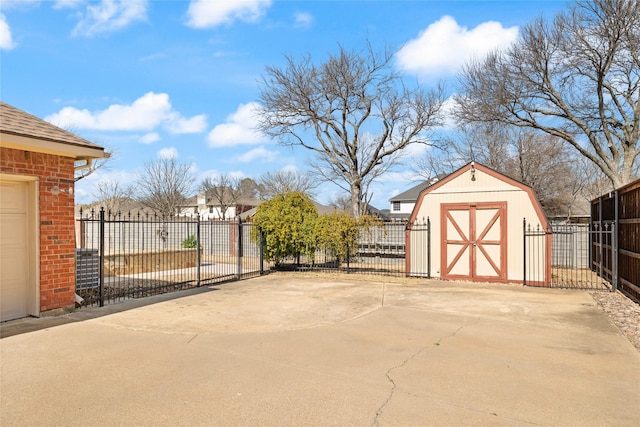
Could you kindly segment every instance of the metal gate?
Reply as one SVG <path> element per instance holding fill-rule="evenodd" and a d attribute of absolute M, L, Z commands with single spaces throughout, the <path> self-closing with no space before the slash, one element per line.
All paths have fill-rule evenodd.
<path fill-rule="evenodd" d="M 610 223 L 602 224 L 596 222 L 589 224 L 574 224 L 552 225 L 550 229 L 545 229 L 524 223 L 524 283 L 539 282 L 540 278 L 536 276 L 542 263 L 546 262 L 543 249 L 545 239 L 551 234 L 552 245 L 551 266 L 551 280 L 547 285 L 554 288 L 586 289 L 599 290 L 616 290 L 612 283 L 612 272 L 616 270 L 615 259 L 611 257 L 615 243 L 614 225 Z"/>

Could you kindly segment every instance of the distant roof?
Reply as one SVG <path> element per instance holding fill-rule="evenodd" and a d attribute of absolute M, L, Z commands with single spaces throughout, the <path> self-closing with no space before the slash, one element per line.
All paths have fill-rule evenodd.
<path fill-rule="evenodd" d="M 344 213 L 344 211 L 333 206 L 329 206 L 321 204 L 315 201 L 312 202 L 315 206 L 318 214 L 321 215 L 325 215 L 335 213 Z"/>
<path fill-rule="evenodd" d="M 11 135 L 61 144 L 88 149 L 92 151 L 97 150 L 104 152 L 104 148 L 93 143 L 72 133 L 51 124 L 37 117 L 23 111 L 4 102 L 0 101 L 0 132 L 7 135 Z M 103 157 L 97 153 L 95 157 Z M 84 149 L 83 153 L 88 153 Z"/>
<path fill-rule="evenodd" d="M 241 206 L 239 205 L 248 206 L 259 206 L 263 201 L 252 197 L 246 197 L 242 196 L 236 200 L 233 200 L 229 189 L 229 192 L 223 195 L 226 201 L 231 203 L 232 205 Z M 184 205 L 186 207 L 197 206 L 199 205 L 198 200 L 199 197 L 204 196 L 200 190 L 197 194 L 192 196 L 186 199 Z M 214 196 L 210 192 L 207 196 L 205 206 L 220 206 L 221 204 L 218 198 Z"/>
<path fill-rule="evenodd" d="M 428 181 L 425 181 L 413 187 L 406 191 L 395 196 L 390 199 L 390 202 L 398 201 L 407 201 L 414 202 L 417 200 L 420 193 L 423 190 L 436 182 L 438 180 L 433 179 Z"/>

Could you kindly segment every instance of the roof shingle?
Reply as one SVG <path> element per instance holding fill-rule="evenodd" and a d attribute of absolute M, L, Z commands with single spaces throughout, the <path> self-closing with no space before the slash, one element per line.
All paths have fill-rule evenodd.
<path fill-rule="evenodd" d="M 91 142 L 72 133 L 51 124 L 39 118 L 12 106 L 4 102 L 0 101 L 0 132 L 21 136 L 59 143 L 95 149 L 103 149 L 103 148 Z"/>

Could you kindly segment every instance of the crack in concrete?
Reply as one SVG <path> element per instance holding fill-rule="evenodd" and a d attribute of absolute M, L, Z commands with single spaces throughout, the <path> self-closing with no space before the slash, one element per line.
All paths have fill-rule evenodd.
<path fill-rule="evenodd" d="M 442 337 L 438 339 L 438 340 L 434 345 L 436 346 L 440 346 L 442 342 L 443 341 L 447 339 L 451 338 L 457 335 L 457 333 L 461 331 L 464 328 L 471 325 L 477 324 L 480 318 L 481 317 L 476 317 L 475 321 L 463 324 L 452 333 L 448 335 Z"/>
<path fill-rule="evenodd" d="M 389 368 L 385 374 L 387 378 L 392 385 L 391 390 L 387 398 L 377 410 L 372 424 L 373 427 L 377 427 L 378 425 L 379 418 L 387 404 L 390 402 L 394 395 L 397 388 L 397 386 L 390 374 L 394 370 L 399 369 L 405 366 L 408 362 L 414 358 L 421 352 L 426 348 L 423 347 L 416 352 L 410 357 L 406 359 L 400 364 L 396 366 Z"/>
<path fill-rule="evenodd" d="M 392 386 L 389 394 L 387 398 L 377 410 L 371 426 L 376 427 L 379 425 L 379 419 L 383 411 L 392 399 L 398 386 L 391 376 L 392 371 L 403 368 L 408 363 L 414 359 L 429 347 L 425 346 L 420 348 L 401 363 L 388 369 L 385 374 Z M 457 328 L 454 332 L 439 339 L 434 345 L 439 346 L 443 340 L 454 337 L 458 333 L 465 327 L 475 324 L 479 321 L 480 317 L 478 317 L 472 322 L 466 323 Z"/>

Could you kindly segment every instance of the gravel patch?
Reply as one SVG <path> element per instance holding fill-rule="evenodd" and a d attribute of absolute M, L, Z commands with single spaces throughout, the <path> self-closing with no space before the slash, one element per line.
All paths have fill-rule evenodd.
<path fill-rule="evenodd" d="M 616 292 L 591 292 L 592 297 L 597 303 L 608 315 L 612 320 L 616 326 L 629 340 L 640 353 L 640 305 L 624 295 L 619 291 Z"/>

